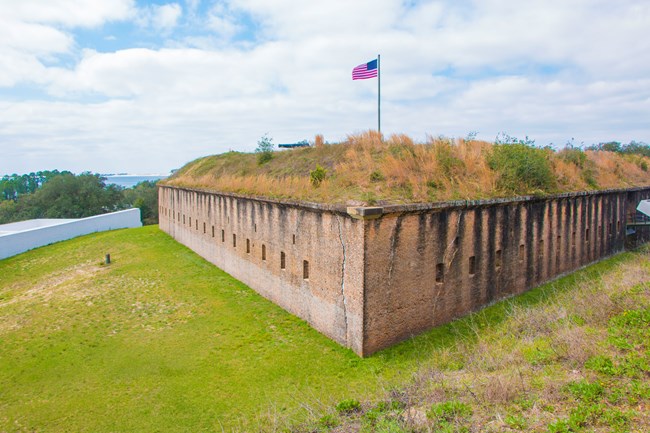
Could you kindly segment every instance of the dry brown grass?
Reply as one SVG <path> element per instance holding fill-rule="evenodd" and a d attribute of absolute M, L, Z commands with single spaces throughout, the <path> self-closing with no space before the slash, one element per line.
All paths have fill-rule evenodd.
<path fill-rule="evenodd" d="M 88 281 L 92 280 L 98 273 L 105 272 L 107 268 L 101 266 L 96 263 L 87 262 L 67 269 L 54 272 L 32 287 L 18 287 L 10 286 L 4 289 L 9 292 L 15 291 L 18 294 L 5 301 L 0 301 L 0 307 L 4 307 L 15 303 L 32 302 L 36 301 L 45 303 L 49 301 L 53 298 L 70 298 L 80 299 L 92 294 L 92 290 L 88 286 Z"/>
<path fill-rule="evenodd" d="M 561 159 L 554 160 L 554 172 L 561 189 L 576 190 L 588 190 L 592 188 L 586 182 L 580 170 L 576 170 L 576 165 Z"/>
<path fill-rule="evenodd" d="M 609 398 L 602 400 L 598 410 L 629 411 L 627 428 L 614 430 L 602 420 L 583 431 L 645 431 L 650 425 L 650 418 L 643 413 L 649 401 L 613 397 L 640 385 L 650 387 L 650 377 L 601 375 L 584 364 L 596 355 L 615 358 L 623 355 L 608 340 L 610 319 L 627 311 L 650 308 L 650 251 L 644 250 L 599 274 L 600 265 L 576 280 L 568 290 L 554 288 L 550 284 L 542 294 L 543 301 L 530 305 L 512 302 L 509 308 L 503 308 L 507 317 L 497 326 L 480 326 L 477 319 L 465 318 L 459 341 L 450 346 L 433 349 L 428 362 L 412 375 L 412 379 L 402 387 L 388 392 L 383 401 L 399 402 L 402 409 L 385 417 L 394 420 L 393 430 L 376 430 L 402 432 L 462 431 L 470 432 L 553 431 L 547 426 L 568 417 L 579 404 L 585 407 L 592 403 L 579 401 L 567 391 L 567 384 L 600 382 Z M 471 408 L 472 414 L 452 427 L 439 423 L 426 415 L 432 406 L 451 401 L 457 402 Z M 359 432 L 373 431 L 360 415 L 342 419 L 342 425 L 331 431 Z M 370 408 L 372 404 L 364 402 L 364 407 Z"/>
<path fill-rule="evenodd" d="M 430 137 L 424 143 L 416 143 L 405 134 L 394 134 L 387 138 L 373 131 L 348 136 L 344 142 L 337 144 L 324 144 L 323 135 L 316 135 L 313 147 L 275 152 L 273 160 L 261 166 L 257 164 L 256 155 L 232 152 L 200 159 L 189 163 L 164 183 L 172 185 L 204 188 L 255 196 L 352 205 L 367 204 L 399 204 L 512 196 L 512 191 L 501 190 L 497 187 L 500 174 L 489 167 L 488 161 L 494 145 L 484 141 Z M 650 165 L 650 158 L 634 155 L 623 155 L 602 151 L 587 151 L 583 155 L 585 162 L 580 166 L 563 157 L 563 151 L 549 153 L 549 160 L 559 188 L 546 193 L 619 188 L 650 185 L 650 174 L 641 168 Z M 309 183 L 309 174 L 318 164 L 327 170 L 327 178 L 318 188 Z M 515 191 L 521 196 L 530 191 Z"/>

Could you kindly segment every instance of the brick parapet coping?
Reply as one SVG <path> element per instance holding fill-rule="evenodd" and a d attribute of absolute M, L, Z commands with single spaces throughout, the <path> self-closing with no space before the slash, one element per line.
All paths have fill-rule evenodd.
<path fill-rule="evenodd" d="M 349 216 L 353 218 L 366 220 L 379 218 L 383 215 L 441 210 L 456 208 L 469 208 L 494 205 L 504 205 L 540 201 L 553 200 L 614 193 L 635 192 L 649 189 L 650 186 L 600 190 L 569 192 L 556 194 L 535 196 L 535 195 L 488 199 L 470 200 L 461 200 L 427 203 L 420 203 L 374 206 L 349 206 L 341 204 L 329 204 L 287 199 L 276 199 L 265 197 L 226 192 L 205 188 L 200 188 L 163 184 L 158 187 L 170 188 L 203 193 L 216 194 L 223 196 L 303 209 L 314 211 L 325 211 Z"/>

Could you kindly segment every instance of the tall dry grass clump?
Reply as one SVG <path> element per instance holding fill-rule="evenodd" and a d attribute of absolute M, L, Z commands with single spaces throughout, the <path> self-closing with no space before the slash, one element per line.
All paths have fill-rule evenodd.
<path fill-rule="evenodd" d="M 317 134 L 315 137 L 314 142 L 314 146 L 318 148 L 323 146 L 324 144 L 324 136 L 321 134 Z"/>
<path fill-rule="evenodd" d="M 346 140 L 344 142 L 347 146 L 353 147 L 367 149 L 382 147 L 384 143 L 383 136 L 382 134 L 374 130 L 370 130 L 361 133 L 348 135 Z"/>
<path fill-rule="evenodd" d="M 555 160 L 553 167 L 556 178 L 560 189 L 579 190 L 589 190 L 594 188 L 585 179 L 582 171 L 576 169 L 576 165 L 573 163 L 559 158 Z"/>
<path fill-rule="evenodd" d="M 403 134 L 394 134 L 384 141 L 376 134 L 363 134 L 347 137 L 345 159 L 337 168 L 338 173 L 345 173 L 347 184 L 365 190 L 366 194 L 377 196 L 379 202 L 400 203 L 436 201 L 454 199 L 468 199 L 490 197 L 494 191 L 495 175 L 489 168 L 485 159 L 485 154 L 490 151 L 491 145 L 486 142 L 430 138 L 424 143 L 416 143 L 409 137 Z"/>
<path fill-rule="evenodd" d="M 600 151 L 587 151 L 586 153 L 590 161 L 593 162 L 599 187 L 607 189 L 612 188 L 618 188 L 637 185 L 647 185 L 649 176 L 647 169 L 650 159 L 639 155 L 623 155 L 612 152 Z"/>

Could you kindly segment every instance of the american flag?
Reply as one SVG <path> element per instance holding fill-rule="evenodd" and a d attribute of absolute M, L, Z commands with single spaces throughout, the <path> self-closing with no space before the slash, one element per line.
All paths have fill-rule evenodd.
<path fill-rule="evenodd" d="M 378 76 L 378 63 L 377 58 L 367 63 L 362 64 L 354 68 L 352 72 L 352 79 L 354 80 L 374 78 Z"/>

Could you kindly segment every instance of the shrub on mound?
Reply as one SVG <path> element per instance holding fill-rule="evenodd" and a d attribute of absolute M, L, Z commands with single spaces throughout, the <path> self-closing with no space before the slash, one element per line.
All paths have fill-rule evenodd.
<path fill-rule="evenodd" d="M 489 167 L 500 174 L 497 183 L 497 187 L 507 192 L 518 193 L 525 192 L 529 193 L 552 192 L 558 187 L 551 167 L 550 158 L 552 150 L 534 147 L 524 143 L 509 143 L 507 144 L 495 144 L 488 158 Z"/>

